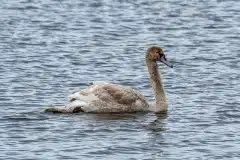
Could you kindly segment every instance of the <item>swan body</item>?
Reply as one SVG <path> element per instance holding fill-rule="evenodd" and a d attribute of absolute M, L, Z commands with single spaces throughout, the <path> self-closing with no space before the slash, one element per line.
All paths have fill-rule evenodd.
<path fill-rule="evenodd" d="M 64 113 L 88 112 L 91 113 L 107 113 L 142 112 L 151 111 L 158 112 L 167 111 L 168 107 L 168 104 L 163 87 L 162 82 L 160 75 L 158 71 L 158 67 L 156 61 L 160 61 L 169 66 L 172 67 L 166 59 L 164 54 L 161 48 L 153 46 L 153 47 L 149 48 L 146 55 L 146 62 L 150 76 L 151 81 L 155 96 L 156 104 L 152 106 L 148 104 L 147 99 L 141 94 L 134 89 L 120 86 L 120 85 L 108 83 L 96 84 L 91 85 L 87 88 L 75 93 L 68 96 L 68 102 L 65 106 L 59 107 L 49 108 L 45 110 L 45 112 Z"/>
<path fill-rule="evenodd" d="M 105 84 L 98 84 L 89 86 L 88 88 L 68 96 L 69 100 L 67 105 L 63 109 L 72 108 L 81 107 L 81 109 L 85 112 L 93 112 L 97 113 L 99 112 L 104 113 L 115 112 L 113 113 L 120 112 L 132 112 L 147 111 L 149 107 L 149 106 L 146 100 L 143 95 L 142 95 L 135 90 L 130 88 L 125 88 L 119 85 L 107 83 L 103 83 Z"/>

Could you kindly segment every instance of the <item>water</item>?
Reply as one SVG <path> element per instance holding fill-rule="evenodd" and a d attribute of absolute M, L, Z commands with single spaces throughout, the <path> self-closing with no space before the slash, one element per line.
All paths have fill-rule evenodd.
<path fill-rule="evenodd" d="M 0 159 L 36 159 L 132 159 L 172 159 L 240 159 L 240 152 L 240 108 L 240 74 L 239 70 L 240 64 L 240 16 L 239 12 L 240 2 L 236 0 L 229 1 L 213 0 L 206 1 L 198 0 L 193 2 L 187 1 L 146 1 L 142 0 L 134 2 L 123 0 L 114 1 L 104 0 L 92 2 L 71 1 L 39 0 L 2 0 L 0 8 L 0 98 Z M 165 115 L 157 115 L 153 113 L 141 114 L 101 114 L 82 114 L 66 115 L 46 114 L 42 112 L 48 105 L 59 105 L 65 103 L 67 95 L 79 89 L 83 89 L 89 83 L 95 81 L 107 81 L 134 88 L 146 95 L 150 102 L 154 101 L 144 60 L 146 48 L 152 45 L 162 46 L 168 58 L 173 64 L 175 68 L 160 67 L 169 101 L 169 113 Z"/>

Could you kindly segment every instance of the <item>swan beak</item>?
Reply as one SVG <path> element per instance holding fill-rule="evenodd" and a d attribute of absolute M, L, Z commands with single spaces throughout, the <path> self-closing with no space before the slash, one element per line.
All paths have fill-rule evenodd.
<path fill-rule="evenodd" d="M 165 56 L 166 55 L 163 55 L 160 60 L 160 61 L 166 65 L 171 68 L 173 68 L 173 65 L 168 61 L 167 60 Z"/>

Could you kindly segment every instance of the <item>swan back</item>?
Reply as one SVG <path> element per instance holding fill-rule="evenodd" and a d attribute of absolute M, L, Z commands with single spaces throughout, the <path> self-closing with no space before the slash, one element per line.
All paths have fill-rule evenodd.
<path fill-rule="evenodd" d="M 73 94 L 68 97 L 69 98 L 69 102 L 66 107 L 81 107 L 81 109 L 85 112 L 96 112 L 100 113 L 119 112 L 131 112 L 146 111 L 150 108 L 144 96 L 135 90 L 131 88 L 126 88 L 119 85 L 113 84 L 105 83 L 103 84 L 97 84 L 89 86 L 88 88 L 81 91 Z"/>

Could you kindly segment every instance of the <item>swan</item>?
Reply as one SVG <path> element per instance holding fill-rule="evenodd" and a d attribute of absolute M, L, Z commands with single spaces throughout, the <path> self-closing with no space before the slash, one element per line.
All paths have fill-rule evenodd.
<path fill-rule="evenodd" d="M 167 60 L 165 55 L 163 51 L 159 46 L 153 46 L 148 49 L 146 55 L 146 63 L 150 77 L 150 78 L 156 101 L 154 105 L 149 105 L 145 97 L 134 89 L 130 88 L 123 87 L 119 85 L 110 83 L 94 84 L 87 87 L 87 88 L 75 93 L 68 96 L 68 103 L 64 106 L 49 108 L 45 109 L 45 112 L 62 113 L 75 113 L 79 112 L 98 113 L 120 113 L 129 112 L 127 113 L 136 112 L 143 112 L 147 111 L 158 112 L 167 112 L 168 108 L 168 103 L 166 95 L 164 89 L 162 80 L 159 72 L 158 71 L 158 66 L 157 62 L 161 62 L 169 67 L 173 67 Z"/>

